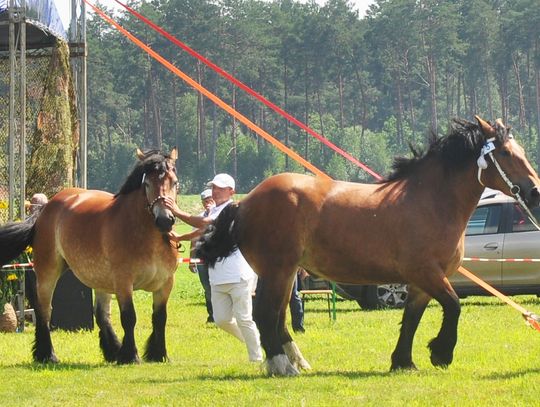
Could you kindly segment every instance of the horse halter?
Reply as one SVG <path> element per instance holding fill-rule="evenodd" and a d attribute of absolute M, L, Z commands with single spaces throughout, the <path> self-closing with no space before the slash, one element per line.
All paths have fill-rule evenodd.
<path fill-rule="evenodd" d="M 150 202 L 147 202 L 147 207 L 148 211 L 152 214 L 153 212 L 153 208 L 157 202 L 158 203 L 160 200 L 164 200 L 165 198 L 165 196 L 160 195 Z M 145 183 L 146 173 L 143 173 L 142 182 L 141 180 L 141 185 L 145 185 Z"/>
<path fill-rule="evenodd" d="M 481 180 L 481 176 L 482 170 L 487 169 L 488 165 L 488 161 L 484 157 L 488 154 L 499 173 L 501 177 L 509 188 L 511 193 L 521 207 L 526 213 L 529 219 L 536 228 L 540 231 L 540 226 L 537 224 L 536 219 L 519 194 L 520 190 L 519 185 L 512 183 L 498 162 L 493 154 L 493 152 L 496 148 L 494 143 L 495 137 L 487 139 L 481 150 L 479 158 L 477 160 L 478 169 L 477 178 L 480 184 L 485 187 L 484 183 Z M 509 134 L 509 139 L 514 137 L 510 134 Z"/>
<path fill-rule="evenodd" d="M 151 214 L 152 212 L 153 214 L 153 208 L 155 204 L 161 200 L 164 200 L 165 198 L 166 197 L 159 195 L 161 196 L 156 197 L 153 201 L 147 204 L 147 208 Z"/>

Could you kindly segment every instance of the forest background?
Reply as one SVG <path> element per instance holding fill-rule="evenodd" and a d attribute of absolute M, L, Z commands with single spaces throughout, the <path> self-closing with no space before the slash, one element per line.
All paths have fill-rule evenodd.
<path fill-rule="evenodd" d="M 476 113 L 489 120 L 500 117 L 511 126 L 537 169 L 540 165 L 540 2 L 536 0 L 376 0 L 362 19 L 347 0 L 330 0 L 324 5 L 286 0 L 141 0 L 129 2 L 131 7 L 382 175 L 389 173 L 394 157 L 409 155 L 409 144 L 425 148 L 432 132 L 444 135 L 453 116 L 472 120 Z M 88 187 L 116 192 L 134 163 L 135 147 L 169 149 L 179 146 L 178 168 L 182 194 L 196 194 L 216 172 L 230 172 L 238 181 L 238 191 L 244 194 L 269 175 L 285 171 L 304 172 L 299 166 L 170 73 L 96 15 L 92 14 L 87 24 L 88 56 Z M 117 21 L 187 74 L 271 134 L 336 179 L 374 183 L 374 178 L 236 87 L 128 13 L 115 11 Z"/>

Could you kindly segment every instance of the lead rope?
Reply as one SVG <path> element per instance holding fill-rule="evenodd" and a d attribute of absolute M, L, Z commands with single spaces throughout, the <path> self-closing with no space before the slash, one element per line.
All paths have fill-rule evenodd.
<path fill-rule="evenodd" d="M 527 215 L 532 224 L 536 227 L 537 230 L 540 230 L 540 227 L 537 222 L 536 219 L 519 194 L 521 188 L 517 185 L 512 183 L 493 155 L 493 151 L 495 150 L 495 146 L 493 142 L 496 138 L 489 138 L 482 148 L 480 155 L 477 161 L 478 169 L 477 177 L 479 182 L 482 186 L 485 186 L 481 180 L 481 174 L 482 170 L 487 168 L 488 164 L 484 156 L 488 154 L 502 178 L 510 189 L 510 192 Z"/>

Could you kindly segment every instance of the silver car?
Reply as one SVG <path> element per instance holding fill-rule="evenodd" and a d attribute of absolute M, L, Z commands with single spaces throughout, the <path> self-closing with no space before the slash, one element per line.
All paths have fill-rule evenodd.
<path fill-rule="evenodd" d="M 463 266 L 500 291 L 508 295 L 523 294 L 540 295 L 540 262 L 530 261 L 540 258 L 540 232 L 530 220 L 515 200 L 496 191 L 487 191 L 483 196 L 467 225 L 465 241 L 465 258 L 476 258 L 472 260 L 465 260 Z M 400 284 L 374 286 L 348 285 L 337 285 L 337 292 L 344 297 L 356 300 L 364 310 L 385 307 L 403 307 L 407 296 L 407 286 Z M 457 271 L 450 279 L 455 290 L 460 297 L 488 294 L 485 290 Z M 532 214 L 540 220 L 540 208 L 535 208 Z"/>
<path fill-rule="evenodd" d="M 501 194 L 493 193 L 482 198 L 467 225 L 465 243 L 465 257 L 487 259 L 493 261 L 468 260 L 464 261 L 463 266 L 505 294 L 540 294 L 540 262 L 530 261 L 540 258 L 540 231 L 530 220 L 524 211 L 514 199 Z M 459 273 L 455 273 L 450 279 L 457 293 L 461 296 L 486 293 L 483 289 Z M 535 208 L 532 214 L 540 220 L 540 208 Z"/>

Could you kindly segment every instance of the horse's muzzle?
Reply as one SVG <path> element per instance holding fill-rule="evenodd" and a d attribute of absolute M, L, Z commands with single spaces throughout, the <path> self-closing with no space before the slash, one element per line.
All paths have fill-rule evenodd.
<path fill-rule="evenodd" d="M 175 221 L 174 215 L 171 214 L 173 213 L 169 213 L 169 214 L 161 216 L 159 216 L 155 219 L 155 223 L 159 230 L 163 233 L 167 233 L 171 231 Z"/>

